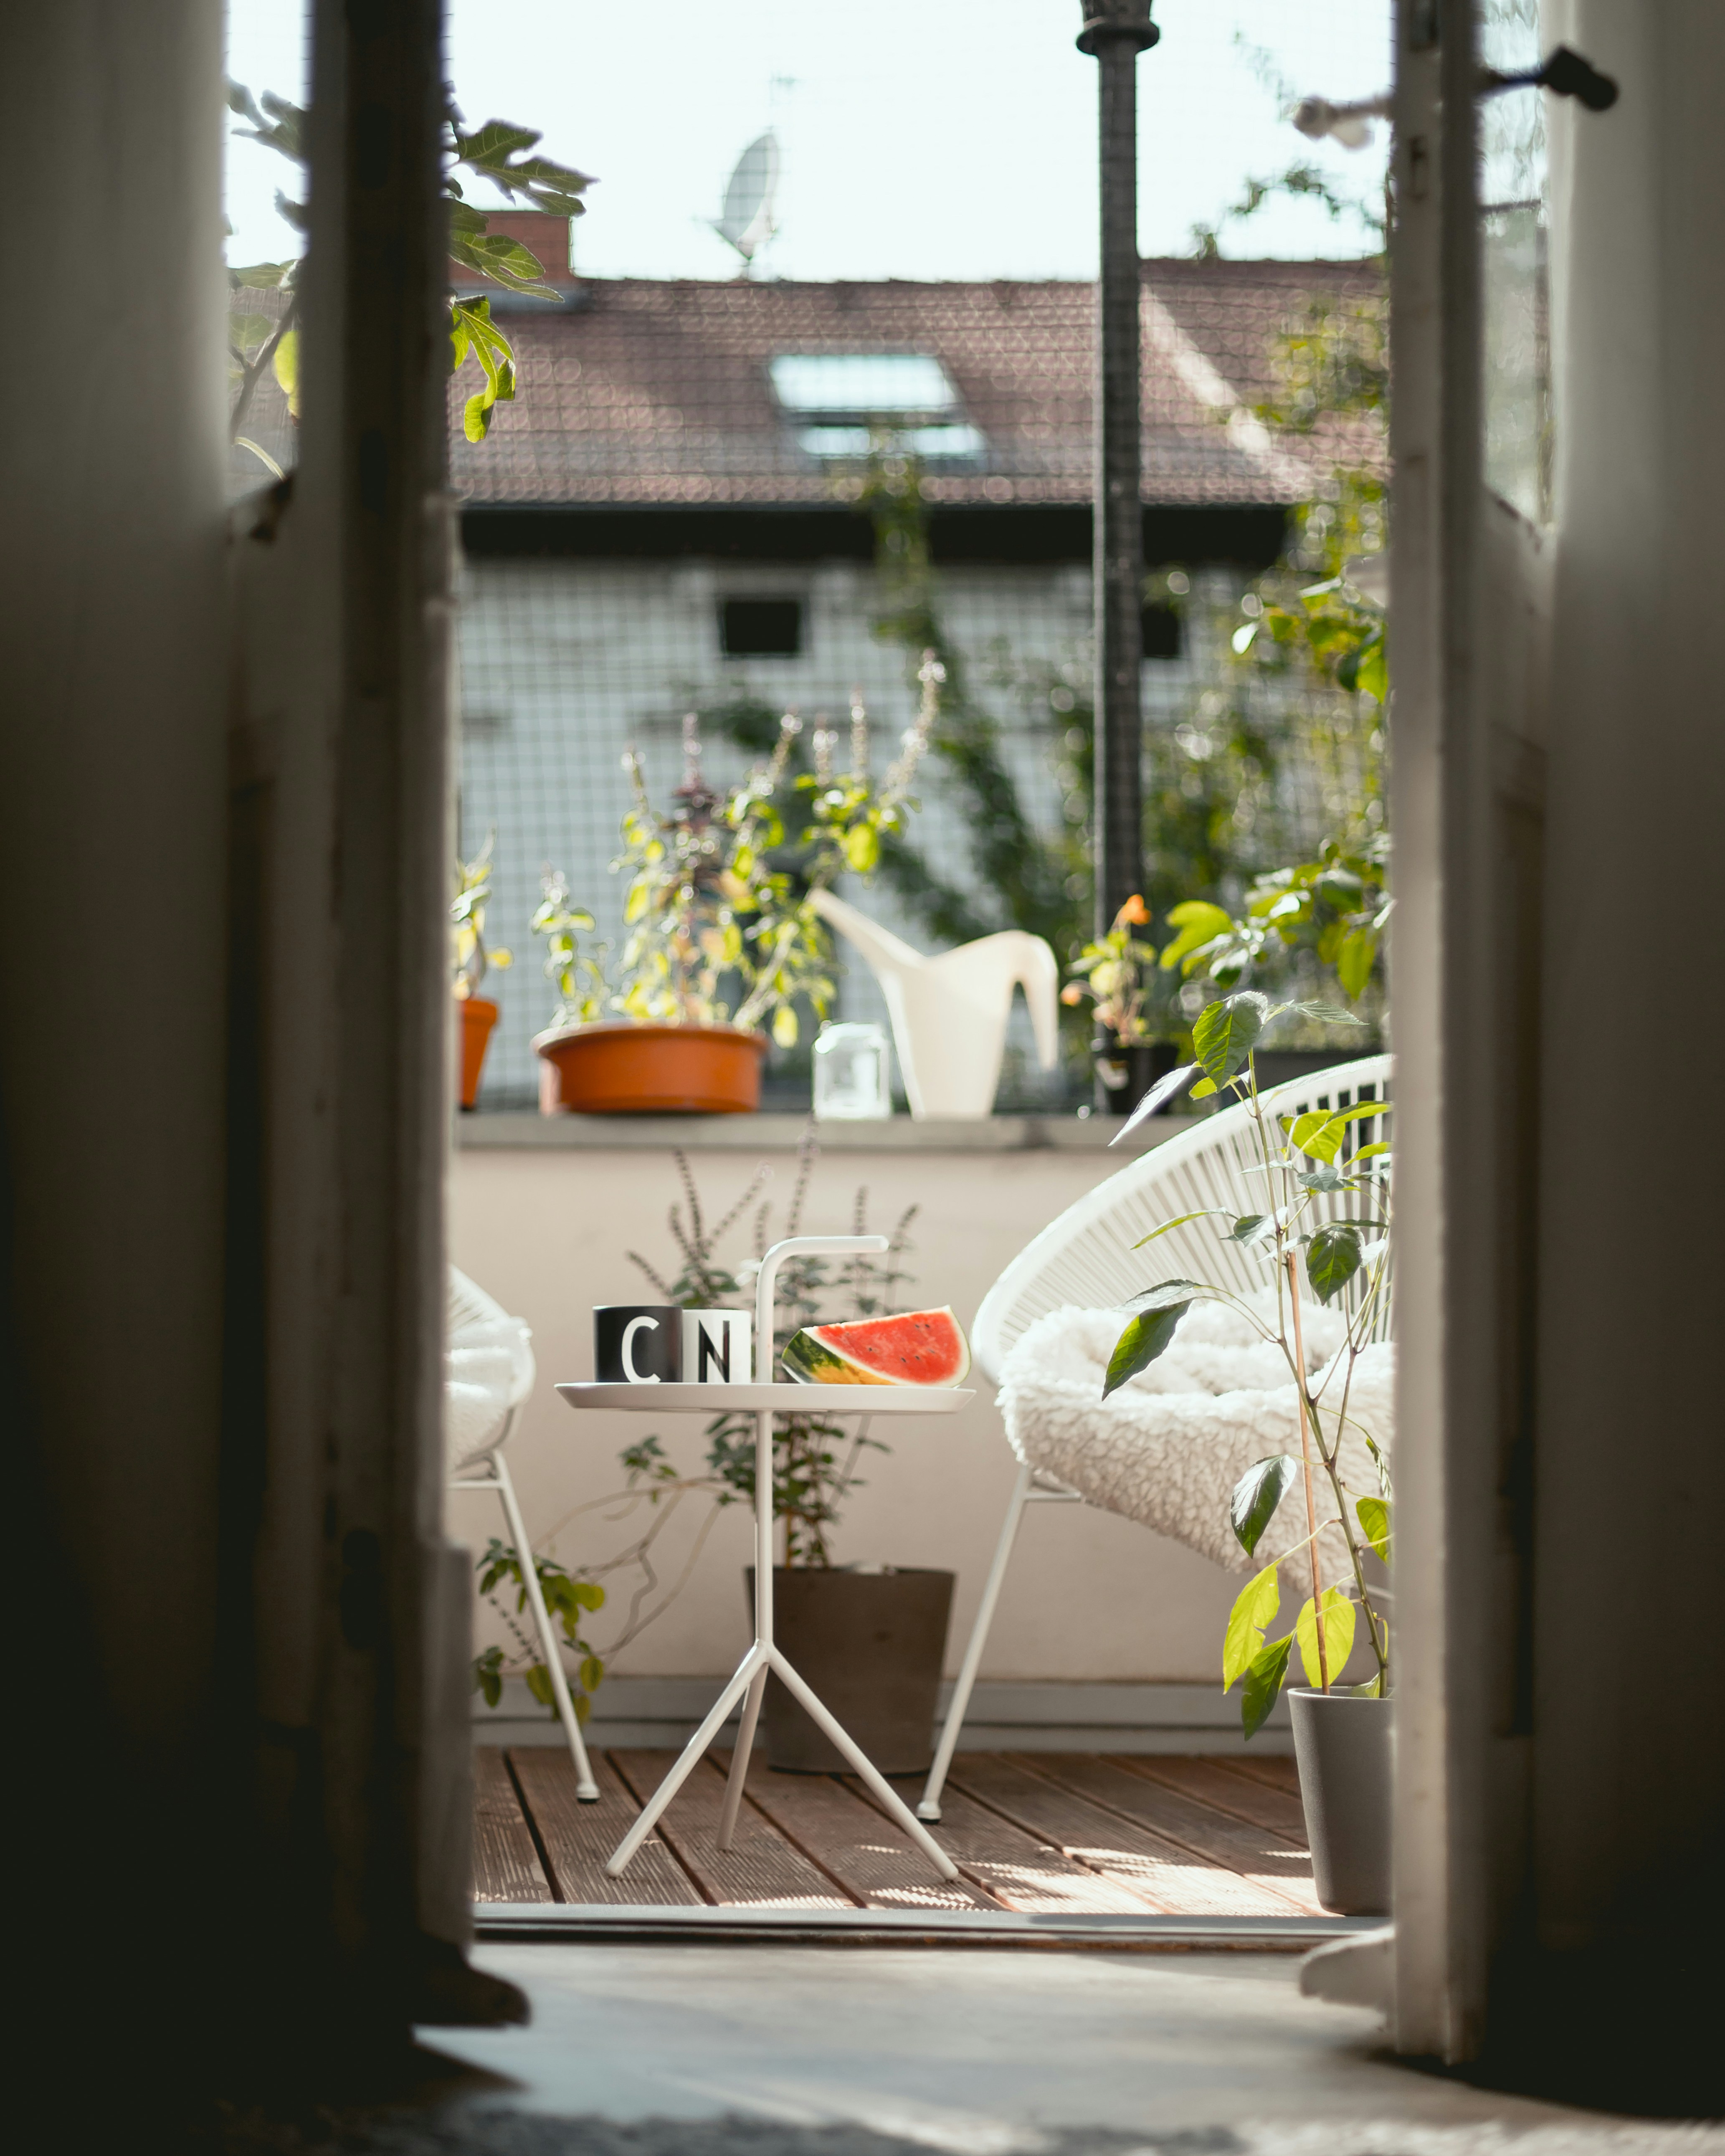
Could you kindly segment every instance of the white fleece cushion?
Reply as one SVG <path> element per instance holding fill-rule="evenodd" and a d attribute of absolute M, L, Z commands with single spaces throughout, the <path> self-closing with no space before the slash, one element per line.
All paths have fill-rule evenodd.
<path fill-rule="evenodd" d="M 1228 1522 L 1233 1486 L 1255 1462 L 1272 1453 L 1301 1454 L 1296 1390 L 1281 1348 L 1262 1340 L 1246 1318 L 1224 1304 L 1194 1303 L 1163 1357 L 1104 1401 L 1101 1390 L 1107 1364 L 1129 1312 L 1063 1307 L 1031 1325 L 1004 1361 L 999 1397 L 1008 1435 L 1020 1459 L 1078 1490 L 1086 1500 L 1178 1540 L 1235 1573 L 1246 1573 L 1282 1555 L 1307 1533 L 1302 1492 L 1293 1484 L 1251 1558 L 1244 1553 Z M 1376 1495 L 1380 1484 L 1361 1428 L 1389 1455 L 1393 1435 L 1394 1349 L 1388 1343 L 1365 1348 L 1354 1364 L 1341 1454 L 1343 1479 L 1355 1495 Z M 1307 1371 L 1321 1373 L 1315 1389 L 1328 1438 L 1345 1378 L 1344 1319 L 1317 1304 L 1301 1303 Z M 1326 1584 L 1346 1576 L 1348 1559 L 1339 1529 L 1330 1526 L 1319 1533 L 1320 1566 Z M 1333 1499 L 1321 1470 L 1313 1486 L 1320 1519 L 1333 1516 Z M 1275 1291 L 1266 1290 L 1253 1304 L 1274 1325 Z"/>
<path fill-rule="evenodd" d="M 511 1402 L 531 1387 L 534 1368 L 529 1327 L 520 1319 L 506 1317 L 469 1322 L 452 1334 L 446 1353 L 445 1413 L 446 1466 L 452 1476 L 479 1464 L 494 1450 L 505 1433 Z"/>

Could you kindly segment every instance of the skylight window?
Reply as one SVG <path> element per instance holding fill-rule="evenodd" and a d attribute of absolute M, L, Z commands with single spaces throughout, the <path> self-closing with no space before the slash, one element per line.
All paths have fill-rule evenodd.
<path fill-rule="evenodd" d="M 864 457 L 883 439 L 894 449 L 930 460 L 978 458 L 985 446 L 981 432 L 967 424 L 906 427 L 825 425 L 800 429 L 798 444 L 805 453 L 818 457 Z"/>
<path fill-rule="evenodd" d="M 911 354 L 807 355 L 784 354 L 772 360 L 769 371 L 775 394 L 784 410 L 799 416 L 840 418 L 860 421 L 916 416 L 931 418 L 956 411 L 959 403 L 956 388 L 941 362 L 932 356 Z"/>

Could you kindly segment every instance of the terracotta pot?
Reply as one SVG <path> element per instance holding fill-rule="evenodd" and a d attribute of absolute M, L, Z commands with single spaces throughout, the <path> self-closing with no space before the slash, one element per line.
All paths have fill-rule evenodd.
<path fill-rule="evenodd" d="M 907 1568 L 864 1573 L 841 1568 L 774 1568 L 775 1635 L 792 1665 L 883 1774 L 925 1774 L 932 1760 L 934 1726 L 955 1575 L 942 1569 Z M 847 1763 L 776 1676 L 768 1679 L 763 1716 L 769 1764 L 782 1772 L 847 1772 Z M 751 1612 L 753 1605 L 753 1567 L 744 1575 Z"/>
<path fill-rule="evenodd" d="M 532 1045 L 547 1066 L 542 1075 L 541 1106 L 547 1114 L 562 1110 L 590 1114 L 746 1112 L 759 1107 L 762 1066 L 768 1045 L 765 1036 L 732 1027 L 675 1026 L 609 1021 L 553 1029 L 536 1037 Z"/>
<path fill-rule="evenodd" d="M 460 1066 L 459 1104 L 463 1110 L 472 1110 L 475 1105 L 489 1037 L 500 1014 L 496 1002 L 476 996 L 457 1001 L 460 1028 Z"/>

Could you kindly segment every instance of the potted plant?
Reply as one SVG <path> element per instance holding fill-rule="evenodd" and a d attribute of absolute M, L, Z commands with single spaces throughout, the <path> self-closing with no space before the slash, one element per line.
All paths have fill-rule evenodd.
<path fill-rule="evenodd" d="M 774 1568 L 776 1634 L 788 1658 L 884 1773 L 925 1773 L 928 1765 L 955 1578 L 949 1570 L 838 1563 L 833 1542 L 844 1503 L 861 1484 L 858 1471 L 865 1452 L 888 1450 L 867 1430 L 791 1408 L 774 1418 L 773 1509 L 783 1534 L 783 1562 Z M 914 1207 L 898 1221 L 882 1257 L 856 1256 L 829 1267 L 819 1259 L 792 1260 L 778 1274 L 777 1353 L 798 1328 L 833 1318 L 885 1315 L 900 1303 L 910 1278 L 903 1265 Z M 753 1277 L 752 1262 L 731 1269 L 716 1255 L 720 1241 L 747 1213 L 765 1178 L 763 1171 L 717 1224 L 707 1225 L 685 1159 L 677 1155 L 689 1211 L 673 1207 L 670 1224 L 685 1263 L 669 1280 L 636 1253 L 629 1254 L 665 1301 L 697 1308 L 721 1306 Z M 776 1677 L 768 1686 L 763 1721 L 770 1764 L 791 1771 L 843 1772 L 845 1763 Z M 756 1458 L 753 1418 L 726 1413 L 708 1425 L 707 1483 L 720 1506 L 754 1502 Z M 798 1234 L 818 1147 L 811 1132 L 800 1150 L 798 1176 L 784 1226 L 771 1239 Z M 651 1440 L 624 1456 L 629 1470 L 685 1487 Z M 768 1207 L 761 1207 L 753 1222 L 757 1250 L 768 1245 Z M 856 1193 L 852 1232 L 865 1233 L 865 1192 Z M 745 1579 L 752 1607 L 752 1567 Z"/>
<path fill-rule="evenodd" d="M 1124 1115 L 1131 1111 L 1175 1062 L 1173 1045 L 1154 1038 L 1147 1011 L 1148 992 L 1146 973 L 1158 958 L 1154 947 L 1134 936 L 1133 928 L 1148 927 L 1151 917 L 1142 896 L 1134 893 L 1120 908 L 1107 934 L 1084 946 L 1070 969 L 1076 976 L 1061 992 L 1061 1002 L 1072 1008 L 1090 996 L 1098 1032 L 1091 1046 L 1105 1112 Z"/>
<path fill-rule="evenodd" d="M 1242 1727 L 1249 1740 L 1262 1725 L 1284 1686 L 1296 1648 L 1307 1684 L 1289 1692 L 1318 1898 L 1337 1913 L 1379 1913 L 1389 1907 L 1391 1658 L 1385 1575 L 1391 1549 L 1392 1492 L 1386 1452 L 1359 1419 L 1353 1395 L 1357 1368 L 1384 1312 L 1391 1269 L 1390 1147 L 1379 1131 L 1389 1105 L 1377 1099 L 1288 1118 L 1274 1114 L 1274 1094 L 1260 1095 L 1255 1045 L 1272 1021 L 1291 1014 L 1337 1024 L 1349 1016 L 1324 1005 L 1271 1004 L 1259 993 L 1243 991 L 1208 1005 L 1194 1026 L 1194 1062 L 1168 1075 L 1158 1091 L 1234 1095 L 1245 1102 L 1255 1131 L 1265 1209 L 1241 1215 L 1208 1208 L 1160 1224 L 1142 1243 L 1192 1220 L 1215 1217 L 1223 1239 L 1261 1258 L 1275 1313 L 1214 1283 L 1181 1279 L 1161 1281 L 1141 1296 L 1110 1359 L 1104 1396 L 1147 1367 L 1168 1347 L 1188 1307 L 1202 1298 L 1229 1304 L 1283 1354 L 1294 1384 L 1299 1449 L 1257 1460 L 1233 1491 L 1230 1521 L 1241 1547 L 1251 1556 L 1291 1490 L 1303 1507 L 1304 1535 L 1252 1576 L 1233 1604 L 1223 1641 L 1224 1691 L 1241 1684 Z M 1301 1272 L 1322 1304 L 1339 1303 L 1347 1324 L 1343 1347 L 1318 1373 L 1308 1373 L 1302 1341 Z M 1291 1630 L 1267 1639 L 1281 1608 L 1282 1566 L 1293 1567 L 1308 1589 Z M 1370 1667 L 1363 1682 L 1342 1681 L 1358 1644 Z"/>
<path fill-rule="evenodd" d="M 836 732 L 815 731 L 814 767 L 787 787 L 785 775 L 802 723 L 787 712 L 771 759 L 722 794 L 705 780 L 696 717 L 684 720 L 684 776 L 667 817 L 654 811 L 635 751 L 624 757 L 634 793 L 614 872 L 626 873 L 625 941 L 615 987 L 606 984 L 597 957 L 577 958 L 569 938 L 592 917 L 569 906 L 567 881 L 553 873 L 532 929 L 553 939 L 546 969 L 561 983 L 569 975 L 553 1024 L 532 1044 L 547 1066 L 541 1105 L 587 1112 L 728 1112 L 757 1108 L 768 1038 L 788 1048 L 800 1037 L 799 999 L 824 1018 L 834 988 L 831 936 L 812 901 L 844 870 L 867 875 L 877 863 L 882 834 L 900 829 L 911 807 L 907 790 L 935 715 L 938 668 L 927 667 L 922 710 L 878 791 L 868 774 L 868 722 L 860 703 L 853 707 L 849 772 L 835 769 Z M 796 875 L 774 861 L 788 835 L 778 799 L 787 792 L 802 797 L 808 812 Z"/>
<path fill-rule="evenodd" d="M 484 937 L 485 908 L 490 894 L 495 831 L 491 831 L 472 862 L 455 861 L 455 888 L 450 910 L 454 972 L 453 989 L 459 1028 L 459 1106 L 469 1111 L 475 1107 L 489 1039 L 498 1016 L 497 1003 L 478 993 L 489 968 L 506 969 L 513 962 L 507 948 L 487 948 Z"/>

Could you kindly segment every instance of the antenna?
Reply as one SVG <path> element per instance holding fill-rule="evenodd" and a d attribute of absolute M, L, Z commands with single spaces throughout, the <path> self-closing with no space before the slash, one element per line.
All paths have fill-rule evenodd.
<path fill-rule="evenodd" d="M 780 169 L 780 149 L 776 134 L 770 128 L 748 146 L 739 158 L 726 187 L 721 217 L 711 225 L 748 264 L 777 229 L 774 203 Z"/>

